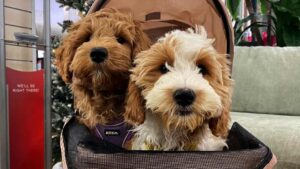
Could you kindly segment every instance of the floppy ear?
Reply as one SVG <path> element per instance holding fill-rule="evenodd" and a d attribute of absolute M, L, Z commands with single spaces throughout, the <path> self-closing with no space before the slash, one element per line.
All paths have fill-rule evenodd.
<path fill-rule="evenodd" d="M 141 90 L 135 83 L 133 79 L 133 75 L 131 75 L 130 82 L 129 80 L 127 95 L 125 109 L 124 117 L 126 122 L 133 125 L 138 125 L 143 123 L 145 119 L 145 111 L 144 104 L 145 106 L 145 101 L 141 94 Z M 133 46 L 132 59 L 135 59 L 139 52 L 140 52 L 149 48 L 150 48 L 151 42 L 151 41 L 141 28 L 140 23 L 136 21 L 134 21 L 135 25 L 135 36 Z"/>
<path fill-rule="evenodd" d="M 229 128 L 228 123 L 229 125 L 230 119 L 230 109 L 226 108 L 223 107 L 223 110 L 221 116 L 217 118 L 212 118 L 209 122 L 209 126 L 212 131 L 212 133 L 216 136 L 222 136 L 220 137 L 226 138 L 228 134 Z"/>
<path fill-rule="evenodd" d="M 128 87 L 128 89 L 126 101 L 124 117 L 126 122 L 133 125 L 138 125 L 143 123 L 145 119 L 145 108 L 144 110 L 145 101 L 141 94 L 141 89 L 133 82 L 135 81 L 130 80 Z"/>
<path fill-rule="evenodd" d="M 149 38 L 146 34 L 147 33 L 144 33 L 141 27 L 141 25 L 138 21 L 134 21 L 135 27 L 135 32 L 136 32 L 133 45 L 133 58 L 135 58 L 138 53 L 144 50 L 149 49 L 151 44 L 151 40 Z"/>
<path fill-rule="evenodd" d="M 77 49 L 81 44 L 89 40 L 90 34 L 91 34 L 91 30 L 90 21 L 88 21 L 88 15 L 87 17 L 79 21 L 73 25 L 68 29 L 68 34 L 63 40 L 61 45 L 55 51 L 55 59 L 56 57 L 55 64 L 59 73 L 64 81 L 67 83 L 71 83 L 72 77 L 72 72 L 70 71 L 70 67 L 69 67 L 73 59 Z"/>
<path fill-rule="evenodd" d="M 219 55 L 218 60 L 220 64 L 221 62 L 222 68 L 222 77 L 221 75 L 222 81 L 221 85 L 219 88 L 221 89 L 216 92 L 221 96 L 222 107 L 222 111 L 220 116 L 219 117 L 210 119 L 209 124 L 210 128 L 215 136 L 227 137 L 229 129 L 229 123 L 231 119 L 230 116 L 231 97 L 232 87 L 232 81 L 230 77 L 230 73 L 228 61 L 224 55 Z"/>

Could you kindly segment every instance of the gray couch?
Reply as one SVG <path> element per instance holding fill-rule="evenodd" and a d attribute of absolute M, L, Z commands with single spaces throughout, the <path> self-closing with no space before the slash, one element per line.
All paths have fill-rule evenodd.
<path fill-rule="evenodd" d="M 300 47 L 288 47 L 284 48 L 264 47 L 235 47 L 235 57 L 233 63 L 232 76 L 235 82 L 233 95 L 232 112 L 232 122 L 236 121 L 270 147 L 273 152 L 277 157 L 278 161 L 276 168 L 283 169 L 300 169 Z"/>

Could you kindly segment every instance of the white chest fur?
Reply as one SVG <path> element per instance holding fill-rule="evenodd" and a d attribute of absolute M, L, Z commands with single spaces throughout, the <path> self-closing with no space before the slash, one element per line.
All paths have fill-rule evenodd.
<path fill-rule="evenodd" d="M 181 151 L 186 150 L 185 147 L 188 146 L 187 144 L 196 142 L 193 147 L 193 150 L 206 151 L 216 151 L 221 150 L 225 147 L 227 147 L 226 140 L 220 137 L 214 136 L 208 126 L 208 124 L 204 124 L 201 129 L 192 139 L 197 139 L 195 140 L 190 140 L 189 136 L 182 130 L 178 129 L 168 130 L 164 127 L 161 119 L 158 114 L 154 114 L 151 112 L 146 112 L 146 118 L 143 124 L 139 125 L 134 129 L 135 135 L 132 144 L 132 149 L 135 150 L 166 150 L 164 151 L 171 150 L 177 150 Z"/>

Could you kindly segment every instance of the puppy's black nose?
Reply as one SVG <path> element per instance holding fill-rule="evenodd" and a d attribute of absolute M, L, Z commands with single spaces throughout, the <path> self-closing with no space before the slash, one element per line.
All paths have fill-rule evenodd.
<path fill-rule="evenodd" d="M 188 89 L 179 89 L 175 91 L 173 95 L 174 99 L 178 105 L 183 106 L 187 106 L 191 105 L 194 101 L 196 96 L 194 92 L 192 90 Z"/>
<path fill-rule="evenodd" d="M 107 57 L 108 56 L 108 52 L 106 48 L 100 47 L 95 47 L 97 48 L 92 48 L 91 52 L 90 53 L 91 60 L 96 63 L 100 63 L 104 61 Z"/>

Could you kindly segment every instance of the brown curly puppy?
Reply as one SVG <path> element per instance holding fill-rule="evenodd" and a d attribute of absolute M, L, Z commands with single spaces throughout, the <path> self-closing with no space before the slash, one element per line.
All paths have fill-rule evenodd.
<path fill-rule="evenodd" d="M 63 44 L 55 51 L 56 59 L 56 65 L 60 74 L 65 82 L 70 85 L 71 89 L 74 94 L 74 106 L 80 115 L 80 121 L 90 128 L 94 128 L 97 123 L 104 124 L 108 123 L 120 117 L 124 111 L 124 101 L 129 79 L 129 69 L 131 68 L 133 60 L 136 54 L 141 51 L 149 48 L 150 41 L 143 32 L 139 25 L 131 16 L 121 13 L 114 9 L 103 9 L 103 10 L 93 13 L 85 17 L 76 23 L 70 28 L 67 36 L 63 40 Z"/>

